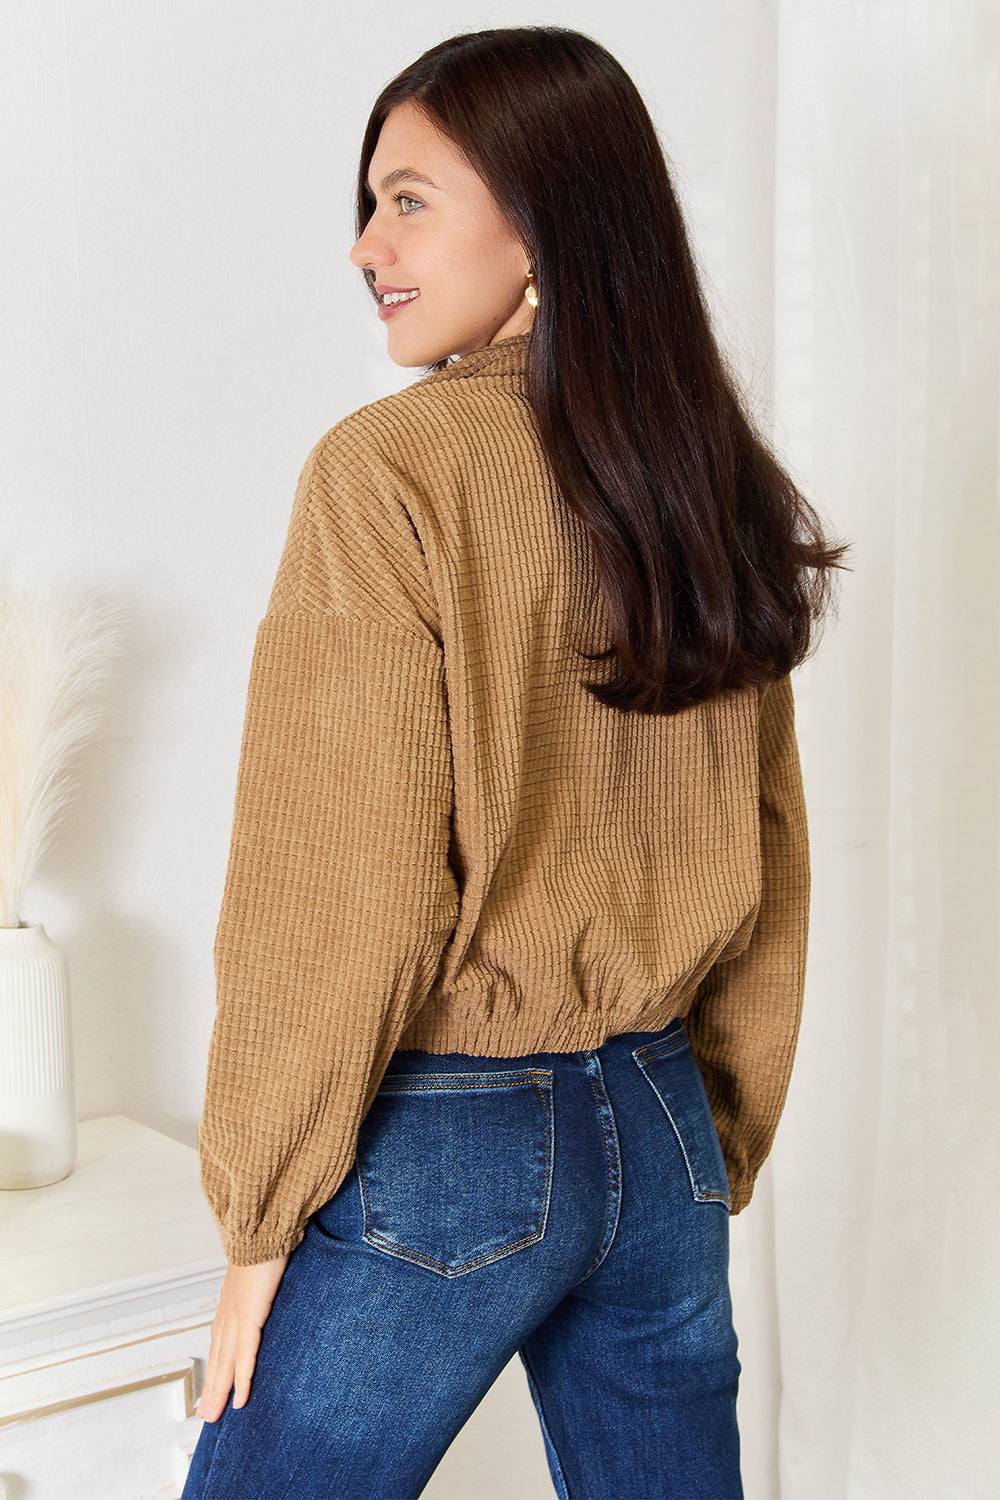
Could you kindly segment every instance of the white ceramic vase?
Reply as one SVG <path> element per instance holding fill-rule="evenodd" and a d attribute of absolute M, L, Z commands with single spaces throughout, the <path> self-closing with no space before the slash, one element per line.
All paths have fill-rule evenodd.
<path fill-rule="evenodd" d="M 68 967 L 62 951 L 50 940 L 40 923 L 0 929 L 0 1189 L 37 1188 L 63 1179 L 72 1169 L 78 1155 Z"/>

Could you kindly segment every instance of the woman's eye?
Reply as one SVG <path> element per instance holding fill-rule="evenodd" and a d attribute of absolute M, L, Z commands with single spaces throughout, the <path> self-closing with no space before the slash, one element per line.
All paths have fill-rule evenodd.
<path fill-rule="evenodd" d="M 396 194 L 393 199 L 399 204 L 401 212 L 405 214 L 412 212 L 412 208 L 407 207 L 404 205 L 413 205 L 413 207 L 418 208 L 422 206 L 419 201 L 404 194 Z"/>

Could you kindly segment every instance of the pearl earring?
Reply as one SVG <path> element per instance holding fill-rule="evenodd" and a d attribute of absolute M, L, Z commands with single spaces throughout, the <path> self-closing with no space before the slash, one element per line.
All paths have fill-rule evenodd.
<path fill-rule="evenodd" d="M 525 289 L 524 295 L 529 304 L 533 307 L 537 307 L 538 303 L 538 294 L 534 278 L 534 271 L 530 267 L 527 273 L 528 284 Z"/>

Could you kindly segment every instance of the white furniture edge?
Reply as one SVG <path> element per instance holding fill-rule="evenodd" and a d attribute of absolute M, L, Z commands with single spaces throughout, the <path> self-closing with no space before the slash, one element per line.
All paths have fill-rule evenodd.
<path fill-rule="evenodd" d="M 70 1293 L 58 1297 L 20 1306 L 16 1313 L 0 1313 L 0 1354 L 61 1336 L 72 1331 L 106 1325 L 111 1318 L 116 1324 L 148 1311 L 159 1311 L 160 1321 L 151 1326 L 151 1331 L 165 1331 L 171 1325 L 162 1319 L 164 1304 L 178 1303 L 178 1317 L 181 1305 L 202 1303 L 216 1299 L 227 1262 L 220 1252 L 220 1257 L 192 1263 L 174 1272 L 157 1271 L 100 1285 L 93 1290 Z M 0 1376 L 17 1373 L 16 1365 L 0 1364 Z M 53 1357 L 67 1358 L 67 1350 L 52 1350 Z"/>

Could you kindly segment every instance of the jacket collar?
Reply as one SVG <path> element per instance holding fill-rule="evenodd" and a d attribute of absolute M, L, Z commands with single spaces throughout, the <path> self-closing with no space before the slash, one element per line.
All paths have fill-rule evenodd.
<path fill-rule="evenodd" d="M 479 375 L 507 375 L 524 372 L 528 344 L 530 333 L 521 333 L 499 341 L 484 348 L 472 351 L 453 361 L 442 370 L 426 375 L 419 383 L 424 384 L 445 380 L 466 378 Z"/>

